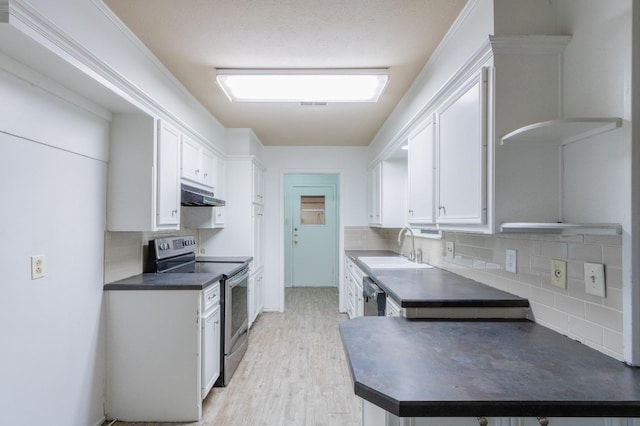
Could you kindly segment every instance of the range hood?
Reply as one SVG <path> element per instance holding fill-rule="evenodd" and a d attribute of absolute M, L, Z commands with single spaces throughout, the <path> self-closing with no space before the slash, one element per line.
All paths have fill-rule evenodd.
<path fill-rule="evenodd" d="M 214 193 L 209 191 L 205 190 L 185 184 L 181 184 L 181 205 L 184 206 L 209 206 L 208 207 L 225 206 L 225 201 L 214 197 Z"/>

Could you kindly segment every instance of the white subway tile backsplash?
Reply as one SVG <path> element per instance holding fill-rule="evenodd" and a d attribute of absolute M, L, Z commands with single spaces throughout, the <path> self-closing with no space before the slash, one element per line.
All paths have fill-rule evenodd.
<path fill-rule="evenodd" d="M 622 268 L 612 267 L 605 263 L 605 281 L 607 289 L 611 288 L 622 289 Z"/>
<path fill-rule="evenodd" d="M 536 302 L 549 306 L 554 306 L 555 302 L 555 294 L 551 291 L 545 289 L 539 288 L 532 288 L 530 294 L 531 294 L 530 299 Z"/>
<path fill-rule="evenodd" d="M 620 245 L 616 247 L 612 246 L 605 245 L 602 247 L 603 253 L 603 262 L 609 267 L 622 267 L 622 250 Z"/>
<path fill-rule="evenodd" d="M 575 335 L 592 342 L 598 345 L 603 345 L 603 328 L 591 322 L 578 318 L 574 317 L 570 317 L 569 322 L 569 332 Z"/>
<path fill-rule="evenodd" d="M 607 246 L 615 246 L 622 247 L 622 235 L 584 235 L 584 243 L 589 244 L 601 244 Z"/>
<path fill-rule="evenodd" d="M 591 304 L 587 303 L 586 306 L 586 318 L 590 321 L 603 326 L 614 331 L 622 332 L 623 330 L 622 312 L 604 306 Z"/>
<path fill-rule="evenodd" d="M 589 262 L 602 263 L 602 246 L 595 244 L 580 244 L 570 243 L 568 246 L 568 259 L 576 260 L 584 262 Z"/>
<path fill-rule="evenodd" d="M 537 322 L 565 334 L 618 359 L 622 359 L 621 325 L 622 321 L 622 240 L 621 236 L 599 235 L 524 234 L 503 234 L 496 236 L 456 233 L 445 233 L 436 255 L 440 256 L 440 266 L 453 272 L 529 299 L 532 306 L 532 316 Z M 584 282 L 584 262 L 604 263 L 608 293 L 606 299 L 585 293 Z M 568 289 L 561 289 L 551 285 L 551 262 L 553 258 L 567 260 Z M 518 250 L 517 274 L 507 273 L 504 269 L 506 248 Z M 444 240 L 456 241 L 456 257 L 452 262 L 444 259 Z M 609 337 L 603 345 L 603 334 Z M 491 257 L 487 250 L 492 252 Z"/>
<path fill-rule="evenodd" d="M 564 334 L 569 330 L 569 315 L 566 313 L 559 310 L 534 301 L 530 301 L 535 321 L 540 323 L 553 329 L 561 332 Z"/>
<path fill-rule="evenodd" d="M 565 259 L 569 258 L 568 257 L 568 243 L 564 242 L 552 241 L 543 241 L 541 244 L 541 255 L 545 257 Z"/>
<path fill-rule="evenodd" d="M 604 305 L 613 309 L 620 311 L 622 311 L 623 307 L 623 293 L 621 289 L 617 288 L 613 288 L 607 287 L 606 292 L 606 298 L 603 299 Z"/>
<path fill-rule="evenodd" d="M 578 299 L 564 295 L 556 294 L 555 297 L 555 306 L 559 309 L 567 313 L 572 316 L 584 319 L 586 316 L 585 307 L 585 303 Z"/>
<path fill-rule="evenodd" d="M 617 352 L 623 345 L 623 333 L 613 331 L 608 329 L 603 329 L 603 343 L 604 347 L 611 351 Z M 620 359 L 620 356 L 617 357 Z"/>

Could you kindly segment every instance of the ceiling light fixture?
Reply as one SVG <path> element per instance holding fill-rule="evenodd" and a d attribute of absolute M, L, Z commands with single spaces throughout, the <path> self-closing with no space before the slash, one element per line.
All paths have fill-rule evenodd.
<path fill-rule="evenodd" d="M 216 69 L 216 81 L 230 101 L 236 102 L 377 102 L 388 81 L 387 69 Z"/>

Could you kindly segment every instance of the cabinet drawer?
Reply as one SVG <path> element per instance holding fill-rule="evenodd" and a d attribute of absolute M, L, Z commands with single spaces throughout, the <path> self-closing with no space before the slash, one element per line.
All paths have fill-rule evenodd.
<path fill-rule="evenodd" d="M 220 288 L 219 281 L 207 287 L 203 292 L 203 299 L 202 306 L 203 312 L 207 311 L 214 308 L 215 306 L 219 305 L 220 299 Z"/>

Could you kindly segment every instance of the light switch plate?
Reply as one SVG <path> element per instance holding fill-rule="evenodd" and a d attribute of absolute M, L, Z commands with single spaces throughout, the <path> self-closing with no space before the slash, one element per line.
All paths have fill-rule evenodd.
<path fill-rule="evenodd" d="M 604 270 L 604 264 L 588 263 L 584 263 L 584 273 L 585 289 L 588 294 L 590 294 L 601 297 L 606 297 L 606 292 Z"/>
<path fill-rule="evenodd" d="M 551 278 L 551 284 L 556 287 L 564 289 L 568 288 L 567 287 L 567 262 L 563 260 L 552 259 Z"/>
<path fill-rule="evenodd" d="M 516 273 L 517 271 L 517 251 L 513 249 L 506 249 L 506 256 L 505 269 L 507 272 Z"/>

